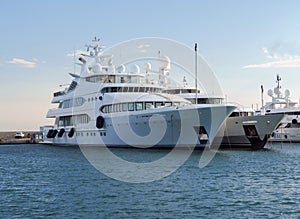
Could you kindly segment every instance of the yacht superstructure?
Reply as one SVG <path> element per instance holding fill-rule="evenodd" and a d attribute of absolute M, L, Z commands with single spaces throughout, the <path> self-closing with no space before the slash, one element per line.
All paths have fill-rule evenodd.
<path fill-rule="evenodd" d="M 95 39 L 92 45 L 86 45 L 90 53 L 80 58 L 81 66 L 81 71 L 80 75 L 72 73 L 73 80 L 68 88 L 54 93 L 52 103 L 57 104 L 57 108 L 48 110 L 47 117 L 55 119 L 53 127 L 44 130 L 44 143 L 59 145 L 82 145 L 93 146 L 126 147 L 134 146 L 139 147 L 168 147 L 179 146 L 183 147 L 198 146 L 205 146 L 212 142 L 219 128 L 229 114 L 234 110 L 235 106 L 229 104 L 201 105 L 192 105 L 190 101 L 175 95 L 163 93 L 164 86 L 164 75 L 158 75 L 158 81 L 149 81 L 135 64 L 128 72 L 122 63 L 117 67 L 113 66 L 112 56 L 104 55 L 99 40 Z M 204 129 L 207 134 L 207 141 L 203 144 L 201 140 L 201 133 Z M 83 57 L 92 59 L 89 64 Z"/>
<path fill-rule="evenodd" d="M 280 83 L 281 77 L 277 74 L 276 81 L 276 86 L 273 90 L 271 89 L 268 90 L 268 96 L 272 97 L 272 101 L 265 104 L 261 109 L 256 111 L 256 114 L 260 115 L 283 114 L 285 115 L 281 122 L 271 136 L 271 141 L 276 142 L 300 142 L 300 108 L 298 102 L 290 100 L 290 92 L 287 88 L 283 94 L 282 87 Z"/>

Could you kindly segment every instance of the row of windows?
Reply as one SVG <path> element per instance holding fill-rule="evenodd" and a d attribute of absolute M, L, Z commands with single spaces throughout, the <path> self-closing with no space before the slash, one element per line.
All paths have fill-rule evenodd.
<path fill-rule="evenodd" d="M 83 97 L 78 97 L 74 99 L 69 99 L 65 100 L 59 104 L 59 108 L 68 108 L 80 106 L 84 104 L 85 100 Z"/>
<path fill-rule="evenodd" d="M 162 90 L 161 88 L 153 87 L 106 87 L 101 90 L 101 93 L 105 93 L 120 92 L 143 92 L 148 93 L 146 92 L 154 93 L 158 93 L 162 92 Z"/>
<path fill-rule="evenodd" d="M 92 76 L 88 77 L 87 76 L 86 81 L 91 82 L 98 83 L 99 82 L 103 82 L 105 79 L 105 75 L 96 75 Z"/>
<path fill-rule="evenodd" d="M 84 132 L 76 132 L 76 136 L 79 137 L 87 136 L 88 137 L 92 137 L 96 136 L 96 132 L 86 132 L 84 135 Z M 100 132 L 100 136 L 106 136 L 106 132 Z"/>
<path fill-rule="evenodd" d="M 89 122 L 90 121 L 90 117 L 86 114 L 80 114 L 82 115 L 67 116 L 63 116 L 59 117 L 56 119 L 56 123 L 58 126 L 59 127 L 71 126 L 75 124 L 85 124 Z"/>
<path fill-rule="evenodd" d="M 255 114 L 252 112 L 232 112 L 229 117 L 233 117 L 246 116 L 252 116 Z"/>
<path fill-rule="evenodd" d="M 80 106 L 81 106 L 87 101 L 82 97 L 78 97 L 74 99 L 70 99 L 64 100 L 64 101 L 60 103 L 58 108 L 64 108 L 62 109 L 68 108 Z M 95 96 L 96 97 L 91 97 L 87 98 L 88 103 L 89 102 L 93 101 L 102 100 L 102 96 L 99 97 L 99 98 Z"/>
<path fill-rule="evenodd" d="M 86 76 L 86 80 L 87 82 L 100 83 L 98 82 L 107 83 L 139 83 L 141 80 L 141 76 L 133 75 L 125 75 L 121 76 L 113 75 L 95 75 L 87 77 Z"/>
<path fill-rule="evenodd" d="M 223 102 L 223 98 L 197 98 L 197 104 L 222 104 Z M 188 100 L 192 103 L 195 104 L 195 98 L 185 98 Z"/>
<path fill-rule="evenodd" d="M 166 90 L 162 91 L 165 93 L 172 94 L 177 94 L 192 93 L 196 93 L 196 89 L 191 89 L 185 88 L 187 89 L 176 89 Z M 200 93 L 200 90 L 198 90 L 198 93 Z"/>
<path fill-rule="evenodd" d="M 52 95 L 55 97 L 65 95 L 65 91 L 59 91 L 57 92 L 56 92 Z"/>
<path fill-rule="evenodd" d="M 69 91 L 75 90 L 75 89 L 77 86 L 77 82 L 76 81 L 72 81 L 71 85 L 69 87 L 67 92 L 71 92 Z"/>
<path fill-rule="evenodd" d="M 136 111 L 145 110 L 153 108 L 168 107 L 174 105 L 174 106 L 178 106 L 181 104 L 178 102 L 173 103 L 171 102 L 132 102 L 130 103 L 123 103 L 113 104 L 102 106 L 100 110 L 104 113 L 124 112 L 129 111 Z"/>
<path fill-rule="evenodd" d="M 91 101 L 95 101 L 99 100 L 97 99 L 102 100 L 102 96 L 99 96 L 99 98 L 95 97 L 92 97 L 87 99 L 89 103 Z"/>

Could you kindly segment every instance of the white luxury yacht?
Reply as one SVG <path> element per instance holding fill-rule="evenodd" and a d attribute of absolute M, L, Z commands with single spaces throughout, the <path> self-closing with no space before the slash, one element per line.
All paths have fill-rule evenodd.
<path fill-rule="evenodd" d="M 72 83 L 65 89 L 54 93 L 52 103 L 57 104 L 57 108 L 48 110 L 47 118 L 55 118 L 54 126 L 44 129 L 44 143 L 58 145 L 75 145 L 121 147 L 152 147 L 168 147 L 179 146 L 183 147 L 198 146 L 206 146 L 213 141 L 218 130 L 229 114 L 235 109 L 235 105 L 227 104 L 201 105 L 194 105 L 189 101 L 177 95 L 161 93 L 165 87 L 163 75 L 157 74 L 157 80 L 148 80 L 144 73 L 140 73 L 138 65 L 130 66 L 120 62 L 117 68 L 113 65 L 112 56 L 103 54 L 103 47 L 99 45 L 99 40 L 95 39 L 91 45 L 85 45 L 91 53 L 82 56 L 92 59 L 89 63 L 82 57 L 80 59 L 81 71 L 80 75 L 73 73 L 69 74 L 73 77 Z M 203 129 L 207 135 L 207 143 L 200 142 Z"/>
<path fill-rule="evenodd" d="M 253 109 L 241 106 L 237 106 L 237 107 L 230 115 L 226 120 L 225 126 L 223 130 L 225 133 L 220 133 L 216 136 L 223 138 L 219 140 L 221 148 L 240 148 L 259 149 L 264 147 L 268 139 L 283 117 L 283 114 L 269 115 L 254 115 L 254 111 Z M 173 94 L 184 98 L 190 101 L 194 104 L 222 104 L 224 101 L 224 97 L 220 95 L 209 95 L 201 93 L 199 89 L 192 88 L 187 86 L 184 78 L 183 82 L 183 86 L 175 88 L 168 88 L 163 91 L 166 93 Z"/>
<path fill-rule="evenodd" d="M 283 114 L 285 115 L 283 119 L 276 129 L 272 134 L 270 140 L 274 142 L 300 142 L 300 108 L 298 102 L 290 100 L 290 92 L 287 88 L 283 94 L 281 90 L 282 88 L 280 84 L 281 78 L 278 74 L 276 80 L 277 86 L 273 90 L 271 89 L 268 90 L 268 96 L 272 97 L 272 101 L 265 104 L 260 110 L 255 112 L 260 115 L 267 114 L 265 115 L 276 114 Z"/>

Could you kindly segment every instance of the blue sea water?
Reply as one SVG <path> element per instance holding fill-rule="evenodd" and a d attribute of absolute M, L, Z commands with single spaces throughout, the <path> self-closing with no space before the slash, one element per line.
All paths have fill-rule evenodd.
<path fill-rule="evenodd" d="M 0 145 L 0 218 L 300 218 L 300 145 L 292 144 L 278 145 L 268 145 L 269 150 L 253 151 L 219 151 L 209 164 L 203 168 L 197 167 L 202 151 L 195 151 L 183 166 L 172 174 L 158 181 L 140 184 L 123 182 L 112 179 L 101 173 L 90 164 L 85 158 L 78 147 L 57 147 L 42 145 Z M 166 151 L 131 149 L 114 149 L 116 154 L 126 154 L 123 156 L 154 157 L 162 157 Z"/>

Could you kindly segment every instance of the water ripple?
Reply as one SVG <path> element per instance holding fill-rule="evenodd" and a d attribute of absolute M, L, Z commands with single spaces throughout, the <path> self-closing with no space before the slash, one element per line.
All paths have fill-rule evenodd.
<path fill-rule="evenodd" d="M 201 217 L 212 218 L 300 218 L 300 167 L 299 162 L 300 146 L 272 146 L 271 150 L 263 151 L 219 151 L 209 165 L 202 169 L 198 168 L 201 152 L 197 151 L 193 153 L 189 160 L 173 174 L 156 182 L 143 184 L 132 184 L 121 182 L 111 179 L 95 170 L 84 157 L 78 148 L 66 148 L 37 145 L 13 145 L 0 147 L 0 194 L 0 218 L 197 218 Z M 157 150 L 122 150 L 114 149 L 116 154 L 121 154 L 125 157 L 138 156 L 134 159 L 145 161 L 147 156 L 151 156 L 151 160 L 159 158 L 165 153 Z"/>

